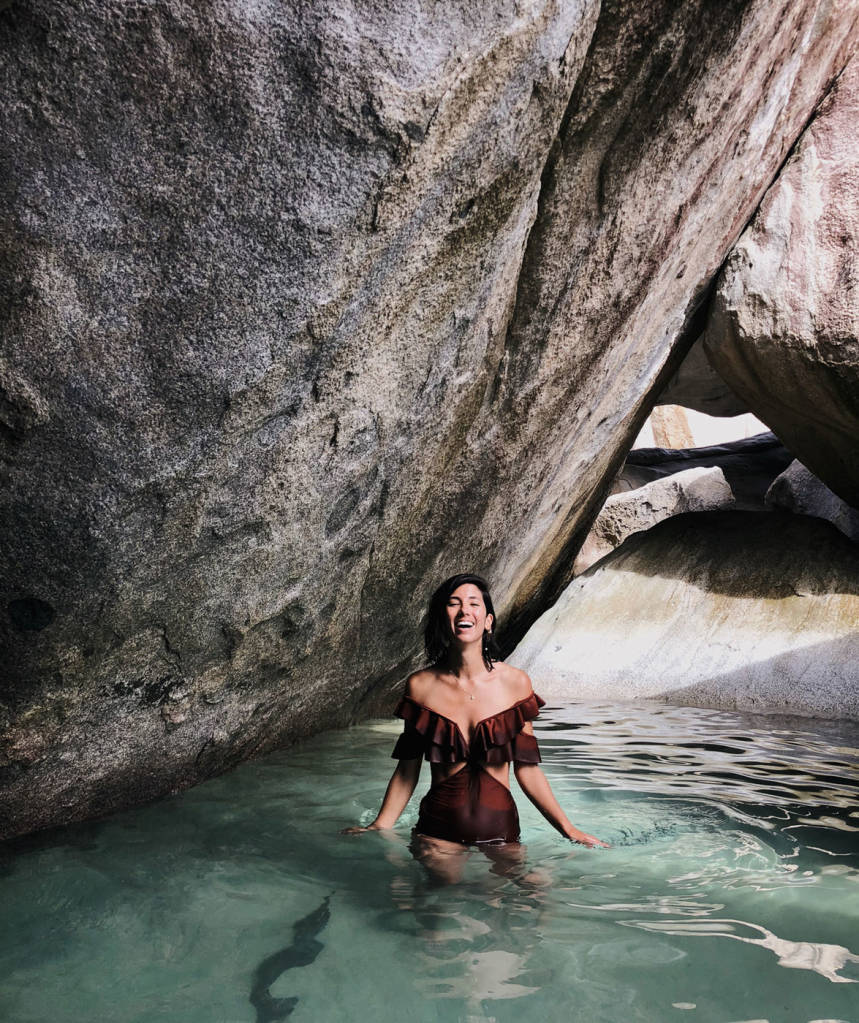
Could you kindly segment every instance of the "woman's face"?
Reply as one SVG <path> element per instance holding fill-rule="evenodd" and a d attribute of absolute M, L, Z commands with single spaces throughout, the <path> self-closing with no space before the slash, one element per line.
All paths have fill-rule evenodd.
<path fill-rule="evenodd" d="M 483 631 L 491 631 L 493 616 L 487 613 L 483 596 L 480 588 L 471 583 L 466 583 L 455 589 L 448 599 L 446 609 L 451 632 L 455 638 L 465 643 L 475 640 L 482 642 Z"/>

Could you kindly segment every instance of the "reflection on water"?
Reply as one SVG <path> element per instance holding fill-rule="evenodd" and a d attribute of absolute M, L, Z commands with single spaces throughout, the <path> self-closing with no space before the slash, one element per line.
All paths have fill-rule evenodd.
<path fill-rule="evenodd" d="M 172 1021 L 216 1023 L 347 1020 L 508 1021 L 661 1021 L 679 1016 L 707 1021 L 859 1020 L 859 733 L 849 727 L 662 706 L 584 704 L 544 710 L 535 725 L 554 790 L 576 825 L 613 843 L 610 850 L 586 850 L 562 841 L 518 792 L 523 837 L 521 855 L 498 857 L 471 849 L 456 865 L 457 884 L 439 885 L 424 870 L 409 840 L 420 791 L 396 831 L 343 837 L 338 829 L 375 814 L 392 764 L 388 757 L 399 722 L 376 722 L 319 737 L 153 806 L 6 846 L 0 854 L 0 1017 L 5 1021 Z"/>

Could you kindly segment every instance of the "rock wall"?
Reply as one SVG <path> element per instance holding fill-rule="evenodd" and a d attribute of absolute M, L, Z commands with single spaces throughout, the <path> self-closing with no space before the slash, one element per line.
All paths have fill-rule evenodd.
<path fill-rule="evenodd" d="M 729 385 L 817 477 L 853 507 L 859 507 L 859 215 L 859 59 L 853 58 L 815 115 L 755 217 L 729 257 L 719 283 L 704 343 L 710 360 Z"/>
<path fill-rule="evenodd" d="M 631 440 L 686 346 L 688 321 L 805 122 L 857 42 L 857 4 L 745 2 L 517 4 L 256 4 L 42 0 L 1 10 L 3 268 L 0 371 L 2 755 L 5 834 L 100 813 L 185 786 L 288 739 L 382 706 L 419 655 L 416 633 L 426 596 L 441 576 L 468 566 L 493 577 L 512 640 L 563 588 L 580 542 Z"/>
<path fill-rule="evenodd" d="M 675 703 L 859 720 L 859 548 L 822 519 L 776 512 L 715 511 L 680 515 L 637 534 L 569 585 L 562 598 L 536 622 L 509 660 L 530 673 L 537 691 L 546 698 L 659 699 Z"/>

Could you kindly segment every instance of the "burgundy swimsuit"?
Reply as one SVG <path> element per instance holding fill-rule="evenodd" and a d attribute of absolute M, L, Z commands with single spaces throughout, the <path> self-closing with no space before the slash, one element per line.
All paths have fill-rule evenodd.
<path fill-rule="evenodd" d="M 519 838 L 519 820 L 515 804 L 508 788 L 485 770 L 485 766 L 507 763 L 538 764 L 541 760 L 536 738 L 521 731 L 525 723 L 536 718 L 545 701 L 533 692 L 508 708 L 477 722 L 470 744 L 454 721 L 404 695 L 394 712 L 406 722 L 392 754 L 395 759 L 412 759 L 423 756 L 431 763 L 450 764 L 464 762 L 463 769 L 433 784 L 421 803 L 416 833 L 466 844 L 493 841 L 517 842 Z"/>

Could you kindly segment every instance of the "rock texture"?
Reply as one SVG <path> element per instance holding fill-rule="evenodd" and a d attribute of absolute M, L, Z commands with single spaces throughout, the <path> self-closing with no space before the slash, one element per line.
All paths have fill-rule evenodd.
<path fill-rule="evenodd" d="M 664 404 L 658 404 L 653 409 L 650 415 L 650 419 L 655 445 L 662 448 L 679 449 L 691 448 L 695 445 L 684 408 L 678 405 Z"/>
<path fill-rule="evenodd" d="M 859 542 L 859 510 L 850 507 L 798 461 L 794 460 L 773 482 L 765 496 L 765 502 L 768 507 L 822 518 L 830 522 L 850 539 Z"/>
<path fill-rule="evenodd" d="M 824 483 L 853 507 L 859 506 L 859 216 L 859 59 L 854 57 L 814 117 L 754 219 L 729 258 L 719 285 L 705 342 L 708 355 L 721 376 L 749 406 Z"/>
<path fill-rule="evenodd" d="M 440 577 L 467 566 L 493 576 L 514 638 L 566 584 L 576 551 L 636 431 L 685 347 L 688 321 L 808 117 L 857 42 L 857 3 L 726 2 L 409 4 L 366 2 L 265 4 L 35 0 L 0 10 L 3 260 L 0 398 L 2 581 L 2 797 L 8 833 L 99 813 L 189 784 L 288 739 L 383 706 L 418 655 L 416 628 L 427 595 Z"/>
<path fill-rule="evenodd" d="M 675 404 L 702 412 L 712 416 L 733 417 L 750 411 L 748 404 L 736 395 L 713 367 L 707 355 L 702 334 L 695 342 L 659 397 L 657 406 Z"/>
<path fill-rule="evenodd" d="M 721 468 L 700 466 L 686 469 L 654 480 L 636 489 L 614 494 L 607 499 L 576 559 L 573 574 L 578 575 L 616 548 L 632 533 L 646 530 L 666 518 L 685 513 L 734 508 L 734 496 Z"/>
<path fill-rule="evenodd" d="M 510 659 L 531 674 L 536 689 L 547 698 L 653 698 L 679 703 L 859 720 L 859 549 L 828 523 L 812 517 L 727 511 L 676 516 L 636 535 L 568 587 L 560 601 L 539 619 Z"/>

